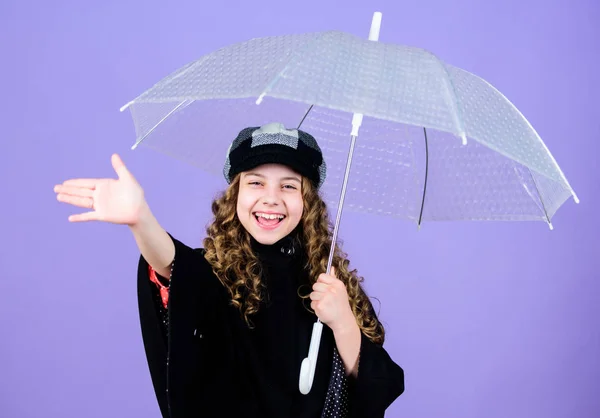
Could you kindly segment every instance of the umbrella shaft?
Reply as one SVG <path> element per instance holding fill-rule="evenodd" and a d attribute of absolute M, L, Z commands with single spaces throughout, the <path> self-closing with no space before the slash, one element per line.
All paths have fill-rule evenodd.
<path fill-rule="evenodd" d="M 346 191 L 351 165 L 357 135 L 352 135 L 351 140 L 350 149 L 348 157 L 339 201 L 337 214 L 335 222 L 330 251 L 327 267 L 327 274 L 330 274 L 333 259 L 335 251 L 337 238 Z"/>

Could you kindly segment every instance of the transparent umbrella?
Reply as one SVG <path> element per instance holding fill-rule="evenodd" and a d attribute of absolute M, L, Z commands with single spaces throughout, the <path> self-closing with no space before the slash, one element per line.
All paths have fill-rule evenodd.
<path fill-rule="evenodd" d="M 368 39 L 337 31 L 264 37 L 234 44 L 205 55 L 175 71 L 122 107 L 131 111 L 136 133 L 134 148 L 142 144 L 221 176 L 228 147 L 241 128 L 279 122 L 289 128 L 300 127 L 314 135 L 322 148 L 329 172 L 321 193 L 331 209 L 337 210 L 332 246 L 327 269 L 329 273 L 343 209 L 403 218 L 416 222 L 463 220 L 544 221 L 552 228 L 551 218 L 570 196 L 578 203 L 578 198 L 549 150 L 530 123 L 507 98 L 485 80 L 469 72 L 444 62 L 425 49 L 378 42 L 381 13 L 375 13 Z M 312 384 L 322 326 L 319 320 L 314 326 L 309 353 L 302 366 L 299 388 L 302 393 L 309 393 Z"/>

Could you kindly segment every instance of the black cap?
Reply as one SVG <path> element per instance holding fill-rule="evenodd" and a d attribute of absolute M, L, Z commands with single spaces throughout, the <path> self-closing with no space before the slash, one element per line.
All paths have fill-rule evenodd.
<path fill-rule="evenodd" d="M 272 123 L 259 127 L 250 127 L 243 129 L 229 147 L 223 172 L 227 182 L 231 183 L 232 179 L 240 172 L 249 170 L 263 164 L 274 163 L 283 164 L 312 181 L 316 188 L 320 188 L 326 178 L 326 167 L 321 150 L 313 136 L 303 131 L 296 129 L 287 130 L 281 123 Z"/>

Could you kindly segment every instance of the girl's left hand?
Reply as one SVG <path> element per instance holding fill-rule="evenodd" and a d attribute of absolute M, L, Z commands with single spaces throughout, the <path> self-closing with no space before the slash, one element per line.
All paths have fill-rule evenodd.
<path fill-rule="evenodd" d="M 311 306 L 320 320 L 331 328 L 335 332 L 350 328 L 357 324 L 350 306 L 347 291 L 344 283 L 335 276 L 335 270 L 332 266 L 330 275 L 322 273 L 313 287 L 313 291 L 310 295 L 311 302 Z"/>

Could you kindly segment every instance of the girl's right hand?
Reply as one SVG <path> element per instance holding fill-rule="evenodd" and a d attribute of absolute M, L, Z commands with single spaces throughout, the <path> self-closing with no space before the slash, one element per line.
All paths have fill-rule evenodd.
<path fill-rule="evenodd" d="M 67 180 L 60 185 L 55 185 L 54 190 L 57 194 L 57 200 L 75 206 L 89 209 L 88 212 L 72 215 L 68 218 L 70 222 L 93 221 L 100 221 L 118 224 L 133 225 L 137 223 L 146 204 L 143 190 L 132 174 L 128 171 L 118 154 L 113 154 L 111 158 L 112 165 L 119 179 L 73 179 Z"/>

